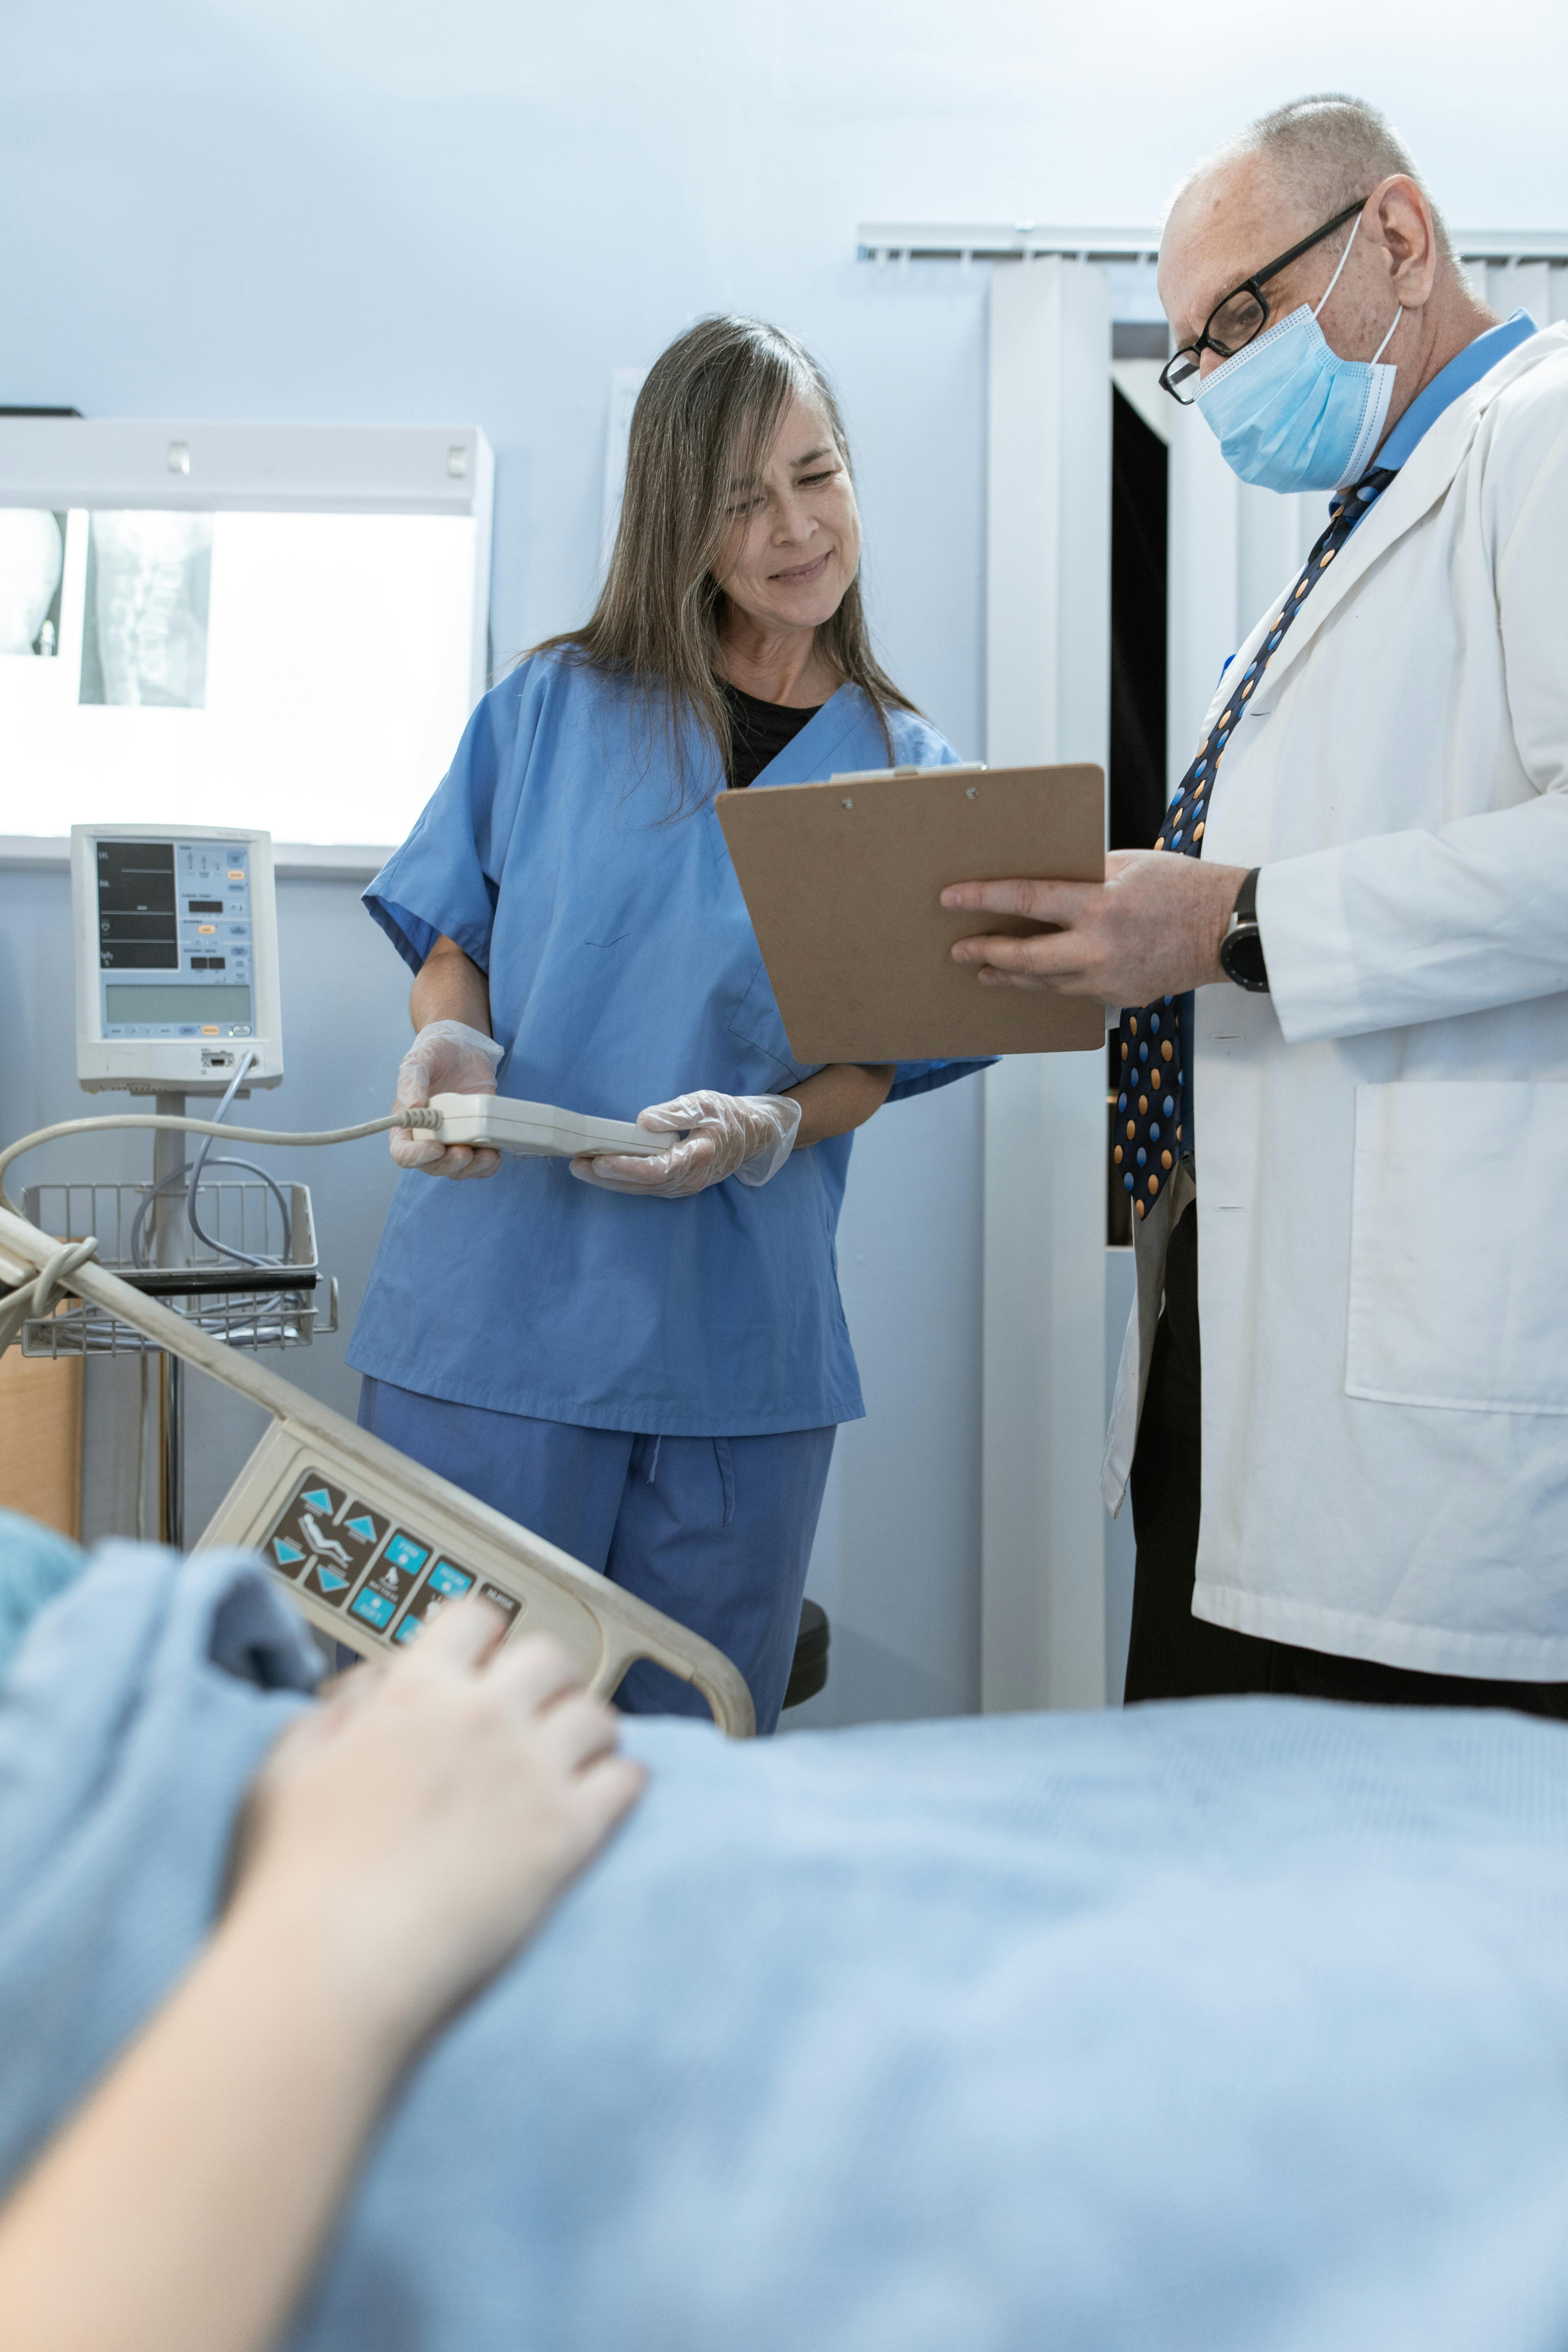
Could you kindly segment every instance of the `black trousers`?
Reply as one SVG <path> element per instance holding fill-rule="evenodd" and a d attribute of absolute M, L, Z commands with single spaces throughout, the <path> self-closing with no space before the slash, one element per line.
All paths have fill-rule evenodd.
<path fill-rule="evenodd" d="M 1197 1297 L 1198 1214 L 1194 1203 L 1173 1231 L 1169 1246 L 1163 1309 L 1159 1322 L 1131 1478 L 1131 1495 L 1137 1549 L 1133 1610 L 1125 1688 L 1125 1703 L 1241 1693 L 1268 1693 L 1382 1705 L 1501 1707 L 1568 1719 L 1568 1684 L 1530 1684 L 1421 1673 L 1260 1639 L 1193 1617 L 1192 1611 L 1199 1522 L 1201 1468 L 1201 1363 Z"/>

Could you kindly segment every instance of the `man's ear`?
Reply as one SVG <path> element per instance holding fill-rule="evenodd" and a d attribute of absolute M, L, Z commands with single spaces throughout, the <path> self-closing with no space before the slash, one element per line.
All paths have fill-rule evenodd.
<path fill-rule="evenodd" d="M 1387 254 L 1392 289 L 1406 307 L 1420 307 L 1429 298 L 1436 272 L 1439 247 L 1429 202 L 1414 180 L 1401 173 L 1385 180 L 1374 193 L 1370 207 L 1371 241 L 1382 245 Z"/>

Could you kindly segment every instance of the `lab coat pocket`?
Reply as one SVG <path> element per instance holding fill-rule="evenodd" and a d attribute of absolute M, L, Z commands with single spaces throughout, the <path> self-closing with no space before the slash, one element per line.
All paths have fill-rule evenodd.
<path fill-rule="evenodd" d="M 793 1086 L 822 1066 L 803 1064 L 794 1057 L 764 962 L 759 961 L 746 992 L 730 1024 L 731 1034 L 768 1057 L 782 1075 L 771 1082 L 779 1087 Z"/>
<path fill-rule="evenodd" d="M 1535 1414 L 1568 1414 L 1568 1220 L 1562 1184 L 1568 1163 L 1568 1083 L 1442 1081 L 1357 1087 L 1345 1391 L 1349 1395 L 1407 1405 Z"/>

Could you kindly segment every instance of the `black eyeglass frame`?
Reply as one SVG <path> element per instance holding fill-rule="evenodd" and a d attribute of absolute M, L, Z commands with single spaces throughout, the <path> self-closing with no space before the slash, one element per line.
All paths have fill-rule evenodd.
<path fill-rule="evenodd" d="M 1198 371 L 1203 351 L 1212 348 L 1226 361 L 1248 345 L 1266 328 L 1271 312 L 1263 286 L 1327 236 L 1362 212 L 1369 199 L 1363 198 L 1353 204 L 1258 272 L 1239 283 L 1214 306 L 1198 338 L 1173 354 L 1159 376 L 1160 387 L 1180 404 L 1192 405 L 1196 394 L 1185 394 L 1176 387 Z M 1239 294 L 1250 294 L 1263 313 L 1251 333 L 1232 349 L 1209 333 L 1215 320 Z M 1181 378 L 1172 382 L 1173 373 L 1184 360 L 1191 362 Z"/>

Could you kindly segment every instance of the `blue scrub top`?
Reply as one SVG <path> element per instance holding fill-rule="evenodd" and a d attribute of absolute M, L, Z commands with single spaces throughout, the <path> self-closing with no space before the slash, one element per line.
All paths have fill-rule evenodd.
<path fill-rule="evenodd" d="M 478 705 L 449 772 L 407 838 L 364 895 L 370 911 L 416 971 L 443 933 L 488 973 L 493 1034 L 507 1049 L 497 1077 L 500 1094 L 617 1118 L 700 1087 L 737 1095 L 783 1091 L 812 1073 L 794 1058 L 712 803 L 721 782 L 717 755 L 690 726 L 685 813 L 661 729 L 624 686 L 557 652 L 521 664 Z M 763 1435 L 860 1418 L 864 1406 L 837 1287 L 835 1236 L 852 1144 L 847 1134 L 795 1153 L 768 1185 L 752 1190 L 731 1179 L 684 1200 L 635 1199 L 580 1183 L 562 1160 L 505 1159 L 490 1179 L 456 1183 L 408 1171 L 396 1188 L 347 1360 L 363 1373 L 451 1402 L 605 1429 L 676 1435 Z M 888 763 L 873 706 L 858 688 L 843 687 L 756 780 L 775 786 Z M 922 719 L 889 711 L 895 763 L 951 764 L 954 751 Z M 899 1066 L 893 1097 L 919 1093 L 984 1066 L 964 1062 Z"/>

